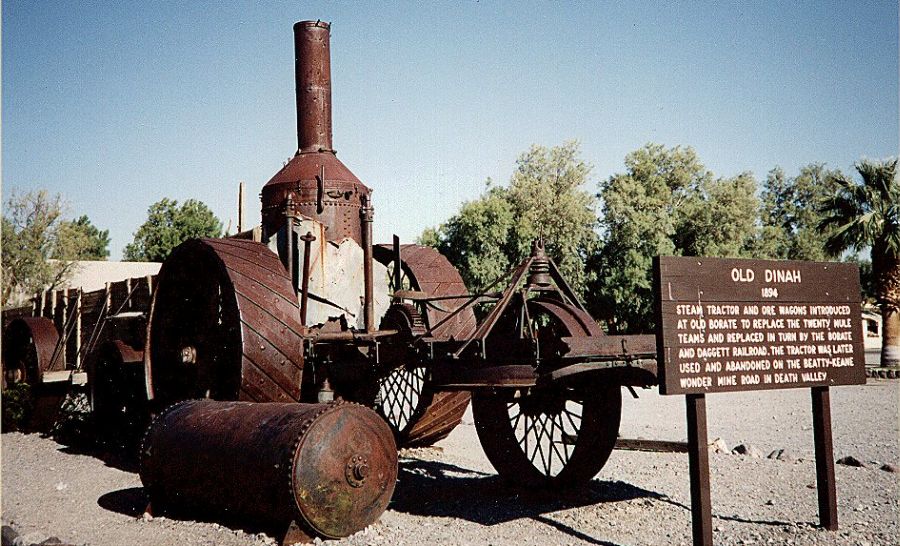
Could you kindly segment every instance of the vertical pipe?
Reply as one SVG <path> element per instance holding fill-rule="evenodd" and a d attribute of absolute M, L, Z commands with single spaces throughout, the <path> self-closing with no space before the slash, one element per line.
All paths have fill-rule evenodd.
<path fill-rule="evenodd" d="M 237 233 L 241 233 L 243 231 L 244 223 L 243 219 L 244 215 L 244 182 L 240 181 L 239 183 L 238 202 Z"/>
<path fill-rule="evenodd" d="M 302 289 L 300 315 L 301 325 L 305 326 L 307 323 L 308 297 L 308 291 L 310 276 L 310 265 L 311 243 L 317 238 L 308 232 L 300 238 L 304 243 L 303 273 L 302 282 Z"/>
<path fill-rule="evenodd" d="M 399 236 L 393 234 L 393 258 L 394 270 L 393 274 L 394 282 L 394 293 L 402 289 L 402 275 L 401 256 Z"/>
<path fill-rule="evenodd" d="M 373 268 L 372 227 L 374 213 L 374 209 L 371 205 L 369 196 L 363 196 L 361 199 L 361 205 L 360 213 L 362 225 L 362 243 L 364 254 L 364 287 L 365 291 L 364 302 L 364 324 L 367 332 L 373 332 L 375 328 L 374 323 Z"/>
<path fill-rule="evenodd" d="M 70 321 L 72 318 L 69 311 L 70 304 L 69 299 L 69 288 L 64 288 L 63 293 L 62 310 L 61 314 L 64 326 L 63 331 L 63 336 L 60 359 L 61 359 L 64 370 L 67 366 L 68 346 L 70 340 L 70 336 L 72 325 Z"/>
<path fill-rule="evenodd" d="M 332 123 L 330 57 L 330 23 L 318 21 L 302 21 L 294 24 L 296 102 L 297 112 L 298 152 L 332 151 Z"/>
<path fill-rule="evenodd" d="M 285 204 L 285 233 L 286 243 L 285 265 L 288 275 L 291 280 L 291 285 L 296 295 L 297 285 L 294 268 L 294 214 L 293 199 L 289 194 Z"/>
<path fill-rule="evenodd" d="M 81 371 L 82 355 L 81 351 L 82 347 L 82 296 L 83 292 L 80 287 L 77 292 L 76 301 L 76 339 L 75 341 L 76 345 L 75 368 Z"/>

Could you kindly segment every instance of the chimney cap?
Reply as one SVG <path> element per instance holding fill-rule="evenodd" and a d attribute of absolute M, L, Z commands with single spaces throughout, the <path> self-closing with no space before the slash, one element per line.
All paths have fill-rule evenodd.
<path fill-rule="evenodd" d="M 295 32 L 298 28 L 307 27 L 318 27 L 323 28 L 327 30 L 330 29 L 331 23 L 325 21 L 317 20 L 307 20 L 303 21 L 295 22 L 294 26 Z"/>

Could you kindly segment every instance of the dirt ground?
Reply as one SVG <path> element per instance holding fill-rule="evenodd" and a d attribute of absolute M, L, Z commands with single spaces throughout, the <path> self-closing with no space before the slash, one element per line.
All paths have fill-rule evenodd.
<path fill-rule="evenodd" d="M 728 448 L 748 443 L 762 453 L 763 458 L 714 452 L 710 456 L 714 540 L 718 544 L 760 544 L 895 545 L 900 534 L 900 475 L 881 468 L 886 465 L 900 466 L 900 381 L 871 379 L 865 386 L 833 388 L 831 394 L 835 459 L 850 455 L 864 463 L 862 467 L 836 465 L 840 530 L 832 532 L 818 528 L 809 390 L 768 391 L 707 396 L 709 441 L 721 438 Z M 501 486 L 482 452 L 469 414 L 451 436 L 433 448 L 402 451 L 399 479 L 391 505 L 377 524 L 333 544 L 368 545 L 433 544 L 541 544 L 646 545 L 691 543 L 689 478 L 687 454 L 616 450 L 590 486 L 579 491 L 537 494 Z M 272 545 L 276 538 L 252 529 L 142 515 L 145 500 L 139 478 L 125 462 L 39 436 L 8 433 L 2 435 L 2 522 L 22 534 L 19 544 L 37 543 L 52 535 L 75 545 Z M 625 393 L 621 437 L 682 441 L 686 438 L 684 397 L 662 397 L 653 390 L 644 390 L 637 401 Z M 775 449 L 785 449 L 786 460 L 764 458 Z"/>

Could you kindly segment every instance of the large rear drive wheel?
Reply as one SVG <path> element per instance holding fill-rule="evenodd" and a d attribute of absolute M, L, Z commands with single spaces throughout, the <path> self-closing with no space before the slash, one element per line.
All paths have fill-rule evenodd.
<path fill-rule="evenodd" d="M 157 405 L 167 405 L 184 399 L 203 398 L 265 402 L 290 402 L 300 400 L 303 360 L 303 344 L 297 299 L 289 278 L 277 256 L 261 243 L 234 239 L 203 239 L 187 241 L 174 250 L 161 269 L 148 324 L 148 345 L 145 362 L 149 393 Z"/>

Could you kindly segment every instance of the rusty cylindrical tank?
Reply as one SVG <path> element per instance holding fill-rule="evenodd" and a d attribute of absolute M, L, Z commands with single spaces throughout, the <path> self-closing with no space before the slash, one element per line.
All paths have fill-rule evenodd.
<path fill-rule="evenodd" d="M 361 406 L 344 402 L 325 404 L 224 402 L 206 400 L 191 400 L 174 405 L 157 417 L 147 430 L 141 450 L 140 475 L 154 510 L 217 517 L 237 518 L 286 526 L 295 521 L 305 532 L 329 538 L 348 536 L 374 522 L 384 511 L 393 493 L 397 474 L 397 451 L 390 428 L 373 411 Z"/>
<path fill-rule="evenodd" d="M 330 24 L 319 21 L 301 21 L 294 25 L 298 152 L 261 190 L 263 228 L 268 237 L 274 234 L 284 225 L 286 216 L 302 215 L 316 220 L 325 225 L 325 238 L 330 241 L 339 241 L 348 237 L 362 245 L 360 210 L 363 201 L 371 192 L 336 156 L 332 144 L 330 49 Z"/>

